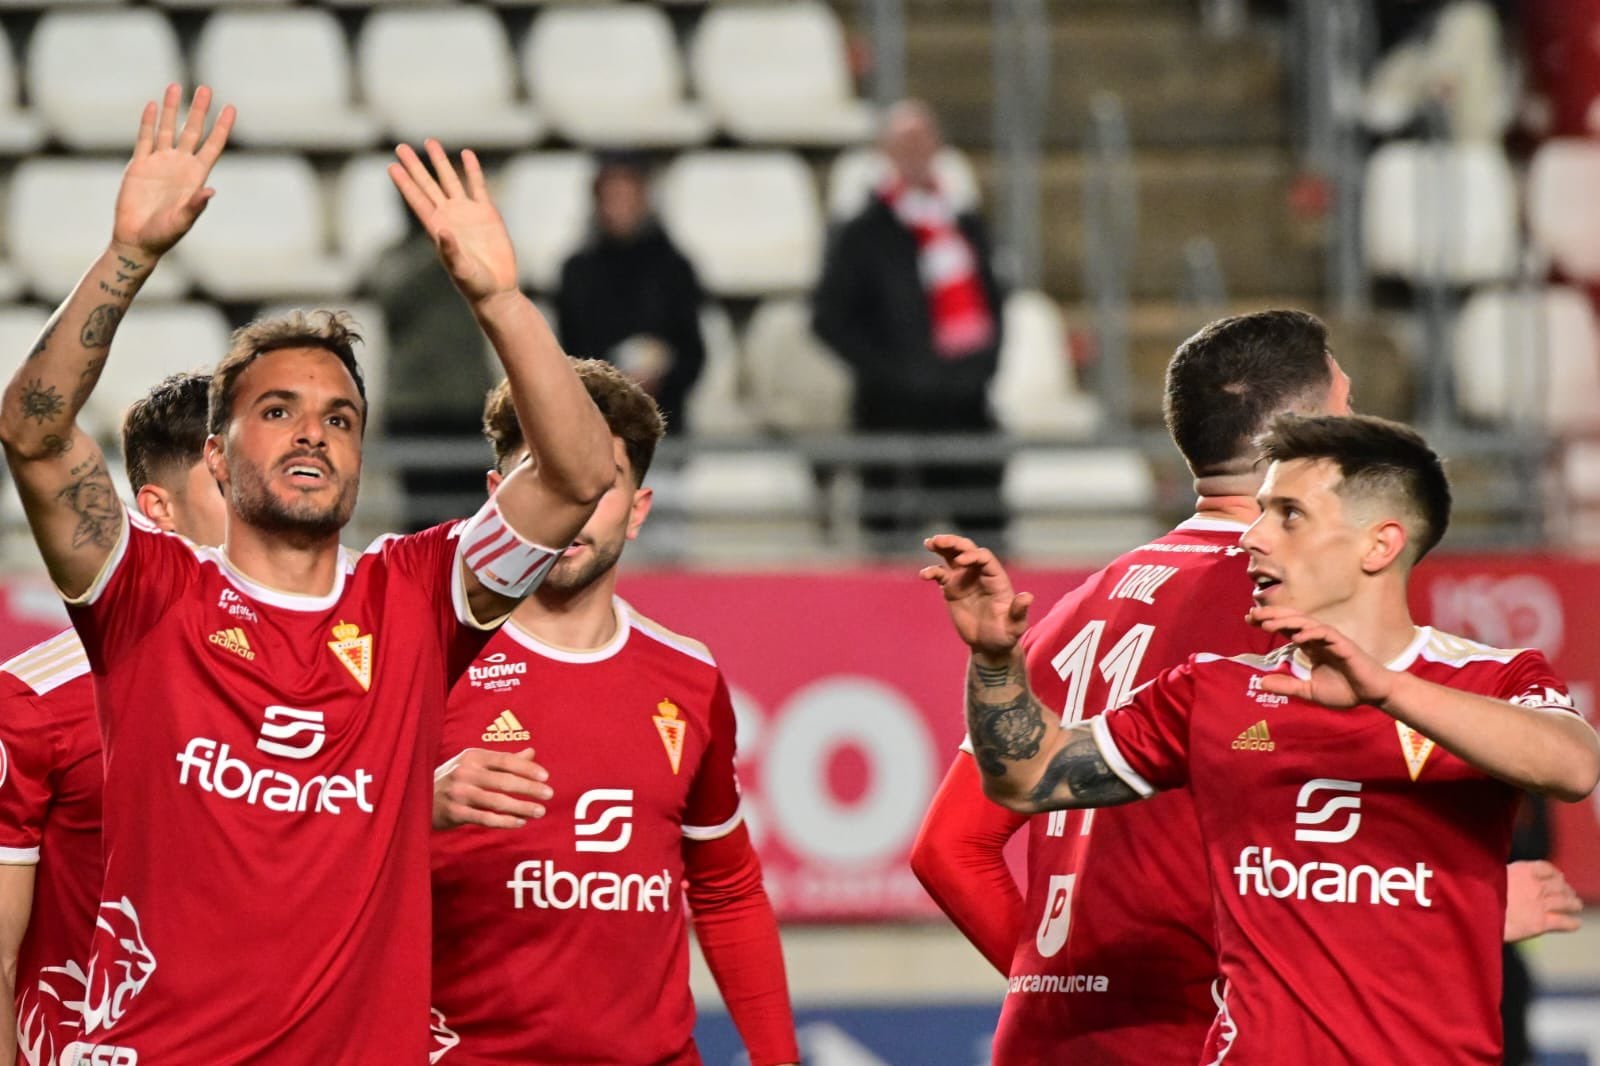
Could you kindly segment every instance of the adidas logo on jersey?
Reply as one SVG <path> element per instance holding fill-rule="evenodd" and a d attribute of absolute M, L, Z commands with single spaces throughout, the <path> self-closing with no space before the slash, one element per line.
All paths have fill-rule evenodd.
<path fill-rule="evenodd" d="M 529 741 L 530 733 L 510 710 L 505 710 L 486 728 L 482 735 L 483 741 L 491 743 Z"/>
<path fill-rule="evenodd" d="M 1266 720 L 1262 720 L 1243 731 L 1232 743 L 1231 747 L 1235 750 L 1262 751 L 1269 752 L 1275 750 L 1275 743 L 1271 738 Z"/>
<path fill-rule="evenodd" d="M 212 643 L 242 657 L 248 661 L 252 661 L 256 658 L 256 654 L 251 648 L 247 636 L 241 628 L 234 627 L 213 632 L 207 639 Z"/>

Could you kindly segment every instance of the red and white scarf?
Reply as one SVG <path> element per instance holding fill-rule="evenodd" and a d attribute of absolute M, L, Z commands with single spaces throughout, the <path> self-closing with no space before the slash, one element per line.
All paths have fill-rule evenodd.
<path fill-rule="evenodd" d="M 995 335 L 994 313 L 981 282 L 973 249 L 956 223 L 956 214 L 938 187 L 913 187 L 891 178 L 879 193 L 900 221 L 913 233 L 918 247 L 920 279 L 928 298 L 934 350 L 943 358 L 953 360 L 969 356 L 992 345 Z"/>

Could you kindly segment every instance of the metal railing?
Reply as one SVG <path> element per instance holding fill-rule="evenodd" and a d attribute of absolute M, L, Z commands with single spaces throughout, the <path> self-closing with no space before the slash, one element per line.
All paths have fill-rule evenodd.
<path fill-rule="evenodd" d="M 993 7 L 994 137 L 1000 169 L 999 192 L 1000 243 L 1010 281 L 1019 288 L 1038 288 L 1042 274 L 1040 179 L 1041 148 L 1050 97 L 1051 35 L 1046 0 L 995 0 Z"/>
<path fill-rule="evenodd" d="M 1129 325 L 1131 278 L 1139 227 L 1138 180 L 1132 154 L 1131 139 L 1120 97 L 1106 91 L 1092 97 L 1089 142 L 1082 188 L 1082 221 L 1084 234 L 1082 272 L 1084 288 L 1093 310 L 1096 341 L 1095 384 L 1111 433 L 1126 433 L 1133 409 Z"/>

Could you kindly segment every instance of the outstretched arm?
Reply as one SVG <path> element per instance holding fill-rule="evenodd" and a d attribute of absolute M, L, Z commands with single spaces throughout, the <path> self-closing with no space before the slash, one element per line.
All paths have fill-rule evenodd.
<path fill-rule="evenodd" d="M 966 690 L 967 728 L 987 796 L 1010 809 L 1027 814 L 1063 808 L 1107 806 L 1134 801 L 1140 795 L 1112 771 L 1088 722 L 1068 728 L 1032 694 L 1018 642 L 1024 632 L 1032 594 L 1013 592 L 1009 578 L 991 552 L 962 537 L 940 534 L 925 543 L 943 562 L 923 569 L 919 575 L 940 585 L 954 626 L 971 651 Z"/>
<path fill-rule="evenodd" d="M 462 152 L 460 177 L 439 142 L 430 139 L 425 145 L 432 171 L 409 146 L 401 145 L 388 172 L 411 210 L 434 240 L 443 263 L 492 344 L 506 372 L 514 405 L 534 462 L 522 465 L 504 481 L 494 496 L 504 522 L 524 540 L 558 549 L 571 542 L 616 477 L 610 431 L 542 315 L 518 288 L 515 256 L 506 227 L 491 199 L 479 161 L 473 151 Z M 469 599 L 479 619 L 504 613 L 511 605 L 468 572 Z"/>
<path fill-rule="evenodd" d="M 1284 674 L 1262 675 L 1263 689 L 1340 709 L 1366 704 L 1381 709 L 1484 772 L 1523 789 L 1573 802 L 1586 798 L 1600 779 L 1600 737 L 1582 718 L 1567 711 L 1528 706 L 1431 683 L 1409 673 L 1389 669 L 1339 631 L 1311 617 L 1284 607 L 1256 607 L 1250 611 L 1250 620 L 1265 630 L 1283 635 L 1305 652 L 1314 666 L 1305 680 Z"/>
<path fill-rule="evenodd" d="M 202 139 L 211 93 L 205 86 L 197 88 L 185 122 L 179 130 L 180 86 L 170 85 L 160 108 L 148 103 L 143 114 L 135 149 L 118 192 L 111 241 L 53 317 L 11 380 L 0 403 L 0 436 L 31 527 L 54 582 L 65 595 L 76 598 L 88 589 L 115 547 L 122 520 L 122 505 L 109 478 L 100 448 L 76 423 L 76 417 L 96 385 L 121 318 L 161 257 L 191 228 L 214 191 L 204 186 L 233 123 L 233 108 L 224 108 L 209 135 Z"/>

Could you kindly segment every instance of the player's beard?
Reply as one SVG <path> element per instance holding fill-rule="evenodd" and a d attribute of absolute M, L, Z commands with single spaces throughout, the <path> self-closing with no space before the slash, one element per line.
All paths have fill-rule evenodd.
<path fill-rule="evenodd" d="M 563 558 L 557 561 L 543 583 L 542 588 L 567 596 L 577 594 L 592 585 L 618 564 L 626 538 L 619 537 L 613 542 L 604 544 L 588 541 L 583 542 L 587 550 L 580 559 Z"/>
<path fill-rule="evenodd" d="M 258 529 L 280 534 L 293 540 L 315 541 L 336 535 L 350 520 L 357 498 L 359 476 L 347 479 L 339 475 L 325 460 L 321 465 L 328 467 L 327 477 L 335 483 L 338 493 L 330 503 L 320 503 L 306 495 L 287 501 L 274 494 L 262 468 L 236 455 L 229 458 L 231 481 L 231 500 L 234 511 L 242 521 Z"/>

